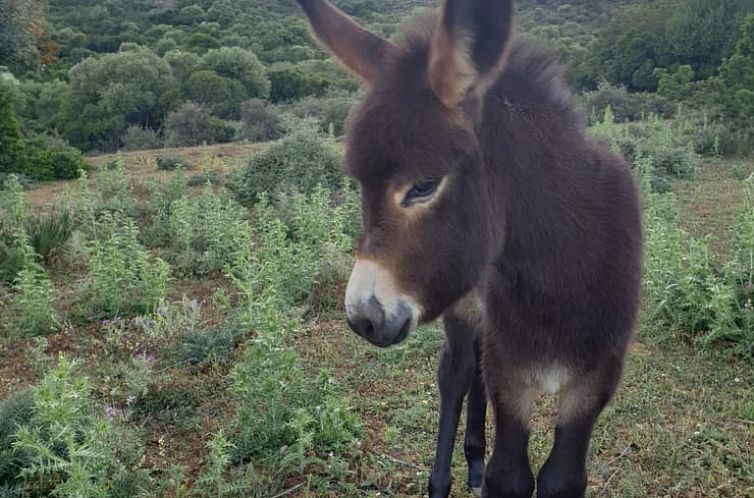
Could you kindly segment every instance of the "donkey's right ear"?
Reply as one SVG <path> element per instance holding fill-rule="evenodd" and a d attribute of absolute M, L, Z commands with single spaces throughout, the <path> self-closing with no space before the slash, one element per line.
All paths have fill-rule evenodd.
<path fill-rule="evenodd" d="M 392 43 L 368 31 L 335 7 L 326 0 L 297 0 L 309 18 L 314 34 L 328 52 L 332 55 L 347 69 L 366 83 L 371 84 L 379 73 L 386 60 L 393 56 L 399 49 Z"/>
<path fill-rule="evenodd" d="M 454 108 L 470 95 L 474 94 L 481 95 L 494 83 L 504 68 L 512 37 L 514 0 L 444 0 L 440 20 L 434 34 L 430 53 L 429 74 L 431 85 L 438 98 L 449 108 Z"/>

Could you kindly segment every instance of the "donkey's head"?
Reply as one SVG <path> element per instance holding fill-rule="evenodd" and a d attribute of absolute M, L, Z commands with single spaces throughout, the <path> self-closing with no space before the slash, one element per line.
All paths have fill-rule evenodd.
<path fill-rule="evenodd" d="M 475 132 L 484 93 L 497 79 L 504 65 L 512 27 L 512 0 L 446 0 L 436 26 L 429 32 L 408 34 L 400 46 L 367 31 L 324 0 L 299 0 L 310 19 L 315 35 L 338 61 L 363 81 L 370 91 L 349 122 L 344 169 L 361 183 L 362 191 L 363 232 L 359 238 L 356 262 L 345 294 L 349 325 L 356 332 L 378 346 L 388 346 L 404 339 L 421 322 L 432 320 L 477 285 L 488 260 L 490 248 L 490 187 L 485 183 L 484 158 Z"/>

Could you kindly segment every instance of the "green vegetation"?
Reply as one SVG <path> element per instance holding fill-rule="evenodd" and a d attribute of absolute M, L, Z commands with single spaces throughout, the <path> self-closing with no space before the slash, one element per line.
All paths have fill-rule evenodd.
<path fill-rule="evenodd" d="M 0 497 L 290 497 L 415 496 L 424 490 L 432 460 L 438 398 L 434 375 L 443 335 L 438 324 L 421 328 L 398 347 L 379 351 L 358 338 L 343 323 L 342 301 L 359 224 L 359 192 L 336 170 L 343 150 L 337 143 L 350 108 L 359 98 L 355 81 L 340 71 L 308 38 L 305 21 L 293 1 L 263 0 L 160 3 L 130 0 L 122 4 L 53 0 L 45 10 L 33 0 L 0 1 L 0 66 L 0 120 L 0 358 L 12 359 L 0 363 Z M 592 135 L 633 164 L 645 204 L 646 251 L 642 318 L 621 388 L 597 426 L 589 459 L 592 497 L 754 496 L 754 399 L 750 383 L 754 366 L 754 168 L 749 154 L 754 148 L 754 13 L 751 1 L 519 0 L 521 31 L 552 46 L 567 63 L 567 77 L 584 101 Z M 341 0 L 338 5 L 385 36 L 393 36 L 406 13 L 436 4 L 435 0 Z M 552 406 L 549 399 L 539 402 L 531 439 L 531 458 L 538 467 L 549 450 Z M 86 152 L 187 147 L 175 150 L 118 153 L 86 162 L 68 143 Z M 456 451 L 453 469 L 457 492 L 465 478 L 464 452 Z M 76 181 L 36 185 L 31 182 L 79 177 Z M 244 145 L 239 140 L 272 143 Z"/>

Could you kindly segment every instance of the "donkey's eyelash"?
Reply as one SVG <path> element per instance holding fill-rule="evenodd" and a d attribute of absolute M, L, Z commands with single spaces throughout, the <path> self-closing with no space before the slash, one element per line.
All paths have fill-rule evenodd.
<path fill-rule="evenodd" d="M 407 207 L 416 203 L 427 202 L 437 191 L 442 179 L 425 179 L 413 185 L 405 195 L 403 201 L 401 202 L 402 206 Z"/>

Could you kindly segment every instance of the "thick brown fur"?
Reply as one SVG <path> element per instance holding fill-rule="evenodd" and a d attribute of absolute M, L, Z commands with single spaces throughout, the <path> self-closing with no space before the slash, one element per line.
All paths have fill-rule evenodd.
<path fill-rule="evenodd" d="M 484 67 L 498 71 L 485 91 L 465 93 L 455 106 L 432 81 L 433 50 L 451 50 L 454 44 L 433 33 L 445 25 L 423 18 L 405 32 L 394 56 L 384 62 L 369 83 L 371 89 L 348 123 L 345 170 L 362 184 L 364 225 L 356 256 L 378 262 L 392 273 L 403 292 L 416 298 L 423 308 L 425 322 L 450 311 L 468 292 L 479 291 L 483 304 L 483 377 L 496 420 L 496 444 L 485 478 L 485 496 L 525 498 L 533 493 L 534 481 L 526 456 L 528 413 L 534 392 L 555 378 L 560 384 L 561 408 L 555 446 L 537 481 L 539 497 L 582 497 L 586 484 L 584 460 L 593 424 L 618 385 L 638 306 L 642 244 L 640 205 L 632 173 L 625 161 L 596 144 L 585 134 L 585 119 L 562 80 L 562 72 L 555 59 L 529 42 L 515 37 L 496 49 L 501 63 L 494 64 L 483 46 L 471 50 L 482 54 L 486 65 L 477 64 L 479 82 L 492 76 Z M 442 179 L 444 188 L 428 208 L 414 215 L 393 202 L 395 192 L 428 178 Z M 494 1 L 476 0 L 478 10 Z"/>

